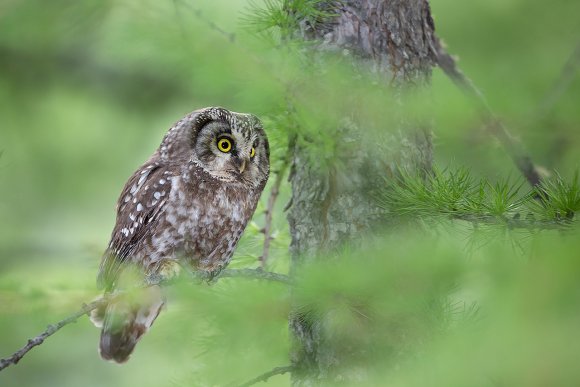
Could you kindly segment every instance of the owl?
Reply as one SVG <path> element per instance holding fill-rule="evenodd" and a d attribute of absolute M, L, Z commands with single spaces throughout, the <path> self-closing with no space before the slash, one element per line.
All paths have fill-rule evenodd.
<path fill-rule="evenodd" d="M 108 303 L 92 312 L 91 320 L 102 329 L 99 348 L 102 358 L 120 363 L 128 359 L 139 339 L 151 326 L 166 302 L 160 285 L 147 284 L 150 278 L 170 279 L 184 269 L 197 272 L 213 277 L 228 264 L 239 240 L 256 207 L 269 175 L 269 144 L 260 121 L 253 115 L 232 112 L 220 107 L 210 107 L 192 112 L 177 122 L 166 134 L 160 146 L 153 154 L 127 181 L 118 201 L 116 224 L 101 263 L 97 282 L 107 295 Z"/>

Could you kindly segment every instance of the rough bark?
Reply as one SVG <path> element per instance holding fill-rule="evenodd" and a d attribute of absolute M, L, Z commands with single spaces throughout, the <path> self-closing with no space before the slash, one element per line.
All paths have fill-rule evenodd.
<path fill-rule="evenodd" d="M 328 257 L 332 249 L 348 241 L 355 241 L 371 230 L 381 211 L 368 193 L 374 183 L 381 180 L 394 165 L 428 171 L 431 165 L 432 151 L 430 131 L 420 123 L 402 119 L 400 136 L 385 135 L 384 141 L 389 142 L 383 148 L 391 151 L 371 154 L 362 148 L 357 123 L 340 128 L 339 132 L 344 134 L 360 151 L 349 152 L 348 159 L 336 154 L 337 166 L 324 165 L 308 155 L 309 148 L 295 146 L 290 180 L 292 185 L 292 204 L 288 216 L 292 240 L 291 245 L 293 271 L 317 259 L 323 253 Z M 298 34 L 304 39 L 315 41 L 314 50 L 348 52 L 354 58 L 353 63 L 362 71 L 373 71 L 384 81 L 385 86 L 399 90 L 410 85 L 422 87 L 428 84 L 436 58 L 432 52 L 434 31 L 429 5 L 426 0 L 346 0 L 318 4 L 336 16 L 322 20 L 301 20 Z M 365 348 L 342 347 L 340 338 L 329 336 L 324 318 L 297 312 L 290 317 L 290 330 L 294 337 L 294 344 L 291 356 L 293 371 L 293 385 L 309 385 L 342 381 L 353 382 L 365 380 L 364 358 Z M 344 112 L 345 116 L 356 116 L 356 112 Z M 398 132 L 389 128 L 389 133 Z"/>

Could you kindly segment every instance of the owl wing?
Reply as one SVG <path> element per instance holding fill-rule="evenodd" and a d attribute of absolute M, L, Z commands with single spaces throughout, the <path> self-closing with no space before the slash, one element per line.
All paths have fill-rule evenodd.
<path fill-rule="evenodd" d="M 141 247 L 145 239 L 158 225 L 160 216 L 163 212 L 171 189 L 171 172 L 163 165 L 156 162 L 151 162 L 144 165 L 131 176 L 123 190 L 117 204 L 117 218 L 109 246 L 104 255 L 101 263 L 98 278 L 98 286 L 110 291 L 114 286 L 122 269 L 126 267 L 134 253 Z"/>

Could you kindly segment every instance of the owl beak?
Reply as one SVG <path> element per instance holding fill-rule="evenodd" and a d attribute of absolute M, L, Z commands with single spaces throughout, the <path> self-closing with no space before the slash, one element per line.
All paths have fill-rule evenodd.
<path fill-rule="evenodd" d="M 240 162 L 239 168 L 238 168 L 241 175 L 243 173 L 246 168 L 247 161 L 246 159 L 242 159 Z"/>

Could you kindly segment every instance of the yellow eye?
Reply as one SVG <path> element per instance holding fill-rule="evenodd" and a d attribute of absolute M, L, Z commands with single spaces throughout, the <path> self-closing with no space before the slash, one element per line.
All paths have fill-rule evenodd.
<path fill-rule="evenodd" d="M 253 147 L 252 146 L 250 154 L 250 158 L 253 158 L 255 155 L 255 148 Z"/>
<path fill-rule="evenodd" d="M 222 137 L 217 140 L 217 146 L 220 151 L 226 153 L 230 152 L 232 148 L 232 143 L 230 139 Z"/>

